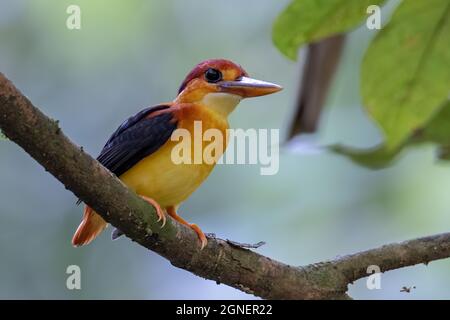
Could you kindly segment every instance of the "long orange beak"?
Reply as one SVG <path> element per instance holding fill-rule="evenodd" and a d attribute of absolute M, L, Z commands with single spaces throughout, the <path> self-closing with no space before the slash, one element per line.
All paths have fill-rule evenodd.
<path fill-rule="evenodd" d="M 276 84 L 264 81 L 254 79 L 247 77 L 243 77 L 239 79 L 234 81 L 223 81 L 218 84 L 222 91 L 230 93 L 239 95 L 244 98 L 261 96 L 271 94 L 282 90 L 282 87 Z"/>

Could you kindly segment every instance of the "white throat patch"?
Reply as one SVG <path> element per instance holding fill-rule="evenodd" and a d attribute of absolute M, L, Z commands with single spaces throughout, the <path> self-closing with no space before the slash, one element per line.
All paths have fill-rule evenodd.
<path fill-rule="evenodd" d="M 236 107 L 239 103 L 241 101 L 242 97 L 238 95 L 227 93 L 207 93 L 200 102 L 209 108 L 227 117 Z"/>

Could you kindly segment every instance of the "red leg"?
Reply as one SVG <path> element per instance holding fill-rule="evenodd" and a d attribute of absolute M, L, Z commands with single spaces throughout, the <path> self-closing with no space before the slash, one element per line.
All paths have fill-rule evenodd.
<path fill-rule="evenodd" d="M 162 220 L 162 224 L 161 228 L 164 227 L 164 226 L 166 222 L 166 217 L 164 213 L 164 212 L 160 206 L 154 199 L 141 195 L 139 196 L 142 198 L 151 205 L 155 208 L 157 216 L 158 216 L 158 222 Z"/>
<path fill-rule="evenodd" d="M 207 244 L 207 239 L 205 235 L 201 229 L 195 224 L 192 224 L 188 222 L 179 216 L 176 212 L 175 208 L 173 207 L 168 207 L 167 209 L 167 213 L 173 218 L 177 221 L 191 228 L 198 236 L 201 243 L 201 251 Z"/>

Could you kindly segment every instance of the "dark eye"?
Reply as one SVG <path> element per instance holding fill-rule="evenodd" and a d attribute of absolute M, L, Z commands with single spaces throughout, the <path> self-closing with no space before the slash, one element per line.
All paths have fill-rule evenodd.
<path fill-rule="evenodd" d="M 205 72 L 205 77 L 206 81 L 211 83 L 215 83 L 221 80 L 222 80 L 222 74 L 219 70 L 211 68 Z"/>

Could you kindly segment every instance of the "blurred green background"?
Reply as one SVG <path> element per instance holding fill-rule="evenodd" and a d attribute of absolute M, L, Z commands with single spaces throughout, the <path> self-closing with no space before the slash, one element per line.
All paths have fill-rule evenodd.
<path fill-rule="evenodd" d="M 233 128 L 278 128 L 285 132 L 293 111 L 299 76 L 299 67 L 282 56 L 271 43 L 272 22 L 289 1 L 265 1 L 211 0 L 99 1 L 3 0 L 0 5 L 0 69 L 45 113 L 59 120 L 62 128 L 71 139 L 96 157 L 111 132 L 126 118 L 146 106 L 173 99 L 184 76 L 196 63 L 208 58 L 227 58 L 241 64 L 252 76 L 281 84 L 285 89 L 279 94 L 242 102 L 230 119 Z M 374 171 L 359 167 L 333 153 L 300 154 L 281 148 L 279 174 L 272 176 L 261 176 L 257 165 L 221 165 L 180 210 L 187 220 L 198 223 L 205 232 L 215 232 L 217 236 L 243 242 L 267 241 L 258 251 L 275 259 L 295 265 L 311 263 L 388 243 L 450 230 L 450 166 L 435 162 L 431 146 L 423 146 L 407 152 L 389 169 Z M 254 297 L 175 268 L 166 260 L 126 239 L 110 242 L 110 229 L 87 247 L 73 248 L 69 242 L 81 218 L 82 208 L 75 205 L 76 198 L 16 145 L 0 139 L 0 298 L 77 299 L 97 298 L 182 299 L 245 299 Z M 359 64 L 367 44 L 375 33 L 363 27 L 350 34 L 316 142 L 322 144 L 340 143 L 363 148 L 377 144 L 381 139 L 379 132 L 362 111 L 359 94 Z M 350 293 L 354 298 L 387 299 L 450 298 L 450 259 L 382 274 L 382 290 L 368 290 L 363 279 L 350 286 Z M 81 6 L 82 30 L 67 30 L 66 25 L 66 9 L 71 3 Z M 81 267 L 81 290 L 67 290 L 65 269 L 73 263 Z M 410 293 L 399 292 L 403 286 L 416 286 Z"/>

